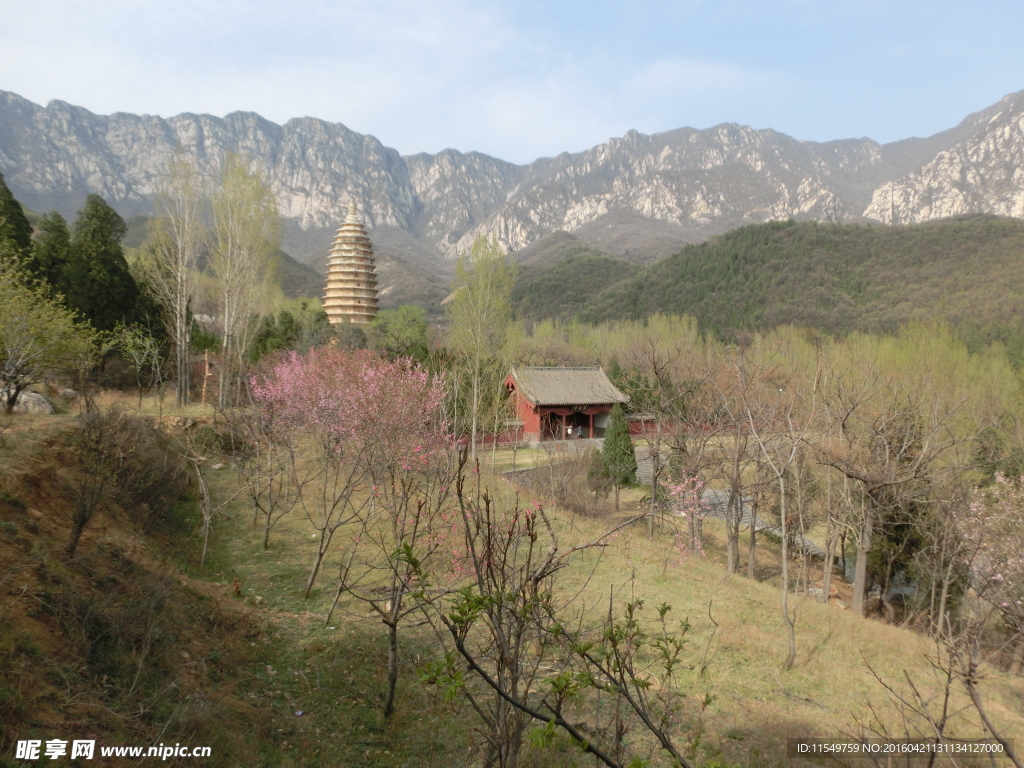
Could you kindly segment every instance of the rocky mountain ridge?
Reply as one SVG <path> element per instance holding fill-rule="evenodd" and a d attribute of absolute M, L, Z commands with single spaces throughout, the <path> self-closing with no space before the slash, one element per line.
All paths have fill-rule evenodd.
<path fill-rule="evenodd" d="M 497 235 L 505 247 L 517 252 L 563 230 L 607 253 L 647 261 L 740 225 L 788 218 L 839 221 L 917 222 L 972 212 L 1024 217 L 1024 92 L 1013 94 L 939 135 L 883 145 L 865 138 L 822 143 L 799 141 L 778 132 L 728 124 L 702 130 L 686 128 L 649 136 L 633 131 L 587 150 L 517 165 L 478 153 L 452 150 L 404 157 L 372 136 L 359 134 L 342 125 L 304 116 L 278 126 L 254 113 L 236 112 L 223 118 L 188 113 L 169 118 L 121 113 L 102 116 L 57 100 L 42 107 L 13 93 L 0 91 L 0 169 L 16 197 L 37 211 L 58 210 L 70 216 L 91 191 L 102 195 L 125 216 L 151 212 L 150 200 L 165 161 L 179 144 L 208 180 L 214 178 L 225 151 L 246 153 L 274 187 L 286 224 L 284 249 L 305 262 L 322 269 L 331 237 L 353 195 L 380 252 L 401 267 L 444 278 L 452 259 L 480 234 Z"/>
<path fill-rule="evenodd" d="M 970 129 L 962 140 L 939 152 L 928 162 L 897 179 L 874 190 L 870 204 L 864 212 L 865 217 L 888 223 L 916 223 L 974 213 L 983 213 L 1024 219 L 1024 97 L 1019 93 L 1004 98 L 994 106 L 963 121 Z"/>

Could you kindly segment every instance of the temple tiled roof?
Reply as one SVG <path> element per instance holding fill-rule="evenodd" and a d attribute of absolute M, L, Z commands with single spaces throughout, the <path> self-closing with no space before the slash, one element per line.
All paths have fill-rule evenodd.
<path fill-rule="evenodd" d="M 535 405 L 549 406 L 558 405 L 592 405 L 614 403 L 627 403 L 630 399 L 615 387 L 599 366 L 586 367 L 527 367 L 513 368 L 511 374 L 517 388 Z"/>

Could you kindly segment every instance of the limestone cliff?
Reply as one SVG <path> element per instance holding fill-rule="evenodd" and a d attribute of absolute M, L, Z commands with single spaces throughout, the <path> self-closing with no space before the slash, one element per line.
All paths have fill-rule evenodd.
<path fill-rule="evenodd" d="M 787 218 L 845 221 L 867 220 L 911 222 L 974 212 L 1024 217 L 1024 91 L 936 136 L 881 145 L 866 138 L 820 143 L 804 142 L 776 132 L 729 124 L 702 130 L 686 128 L 649 136 L 632 131 L 585 151 L 516 165 L 478 153 L 450 150 L 407 157 L 341 125 L 307 117 L 277 125 L 251 113 L 232 113 L 223 118 L 188 113 L 169 118 L 118 113 L 104 117 L 57 100 L 44 107 L 0 90 L 0 169 L 17 197 L 35 210 L 73 214 L 89 192 L 100 193 L 125 215 L 149 212 L 155 183 L 168 157 L 179 144 L 211 181 L 227 151 L 245 153 L 273 186 L 286 222 L 285 250 L 322 270 L 333 231 L 344 218 L 348 200 L 355 197 L 381 258 L 445 280 L 445 257 L 452 258 L 479 234 L 496 235 L 508 249 L 519 250 L 563 230 L 610 252 L 647 260 L 742 224 Z"/>
<path fill-rule="evenodd" d="M 939 152 L 922 166 L 875 189 L 870 204 L 864 212 L 866 217 L 889 223 L 915 223 L 973 213 L 984 213 L 1020 218 L 1024 217 L 1024 91 L 1005 98 L 992 107 L 966 119 L 960 129 L 968 135 L 954 145 Z"/>

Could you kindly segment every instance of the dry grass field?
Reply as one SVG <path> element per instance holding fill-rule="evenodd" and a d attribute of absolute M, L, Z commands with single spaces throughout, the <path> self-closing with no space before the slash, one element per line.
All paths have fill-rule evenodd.
<path fill-rule="evenodd" d="M 638 523 L 614 535 L 607 547 L 582 553 L 560 577 L 559 588 L 596 619 L 607 610 L 610 593 L 619 607 L 634 596 L 651 607 L 668 602 L 674 617 L 690 619 L 689 664 L 708 664 L 704 676 L 695 671 L 684 680 L 694 714 L 706 693 L 714 700 L 700 716 L 710 754 L 740 765 L 776 764 L 784 753 L 786 737 L 860 736 L 884 726 L 894 735 L 904 736 L 904 720 L 910 714 L 897 708 L 873 673 L 898 688 L 904 688 L 908 677 L 928 695 L 941 691 L 941 682 L 930 662 L 938 650 L 930 640 L 910 630 L 859 617 L 800 595 L 790 596 L 796 611 L 797 660 L 793 669 L 783 673 L 778 667 L 785 655 L 785 638 L 780 609 L 778 547 L 769 540 L 758 544 L 757 581 L 726 573 L 724 528 L 719 520 L 705 520 L 705 558 L 683 556 L 671 531 L 660 530 L 650 539 L 646 523 Z M 270 550 L 263 553 L 247 512 L 240 504 L 233 520 L 223 528 L 231 571 L 222 577 L 238 578 L 245 592 L 274 612 L 284 615 L 297 641 L 307 633 L 324 643 L 343 643 L 347 635 L 362 637 L 382 655 L 383 627 L 363 606 L 342 602 L 343 610 L 326 629 L 322 618 L 331 603 L 338 558 L 328 558 L 311 601 L 301 600 L 301 589 L 316 547 L 309 523 L 298 516 L 284 519 L 272 535 Z M 621 510 L 615 514 L 607 503 L 596 517 L 550 510 L 561 548 L 592 540 L 637 512 L 642 489 L 625 492 Z M 984 683 L 991 716 L 1010 734 L 1024 734 L 1024 680 L 989 669 Z M 962 692 L 956 690 L 952 732 L 966 738 L 980 738 L 985 734 Z M 509 502 L 516 496 L 503 476 L 486 473 L 483 481 Z M 218 477 L 219 494 L 228 494 L 236 480 L 228 470 Z M 517 461 L 546 462 L 543 452 L 521 451 Z M 419 707 L 423 701 L 413 685 L 406 692 Z M 498 466 L 510 464 L 510 456 L 498 454 Z M 428 641 L 412 633 L 412 647 Z M 907 723 L 912 730 L 926 723 Z M 521 502 L 534 501 L 524 492 Z M 415 673 L 411 663 L 406 678 Z"/>

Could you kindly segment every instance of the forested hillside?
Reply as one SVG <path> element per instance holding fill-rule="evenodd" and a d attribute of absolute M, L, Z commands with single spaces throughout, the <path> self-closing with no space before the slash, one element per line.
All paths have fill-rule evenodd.
<path fill-rule="evenodd" d="M 570 318 L 588 310 L 594 297 L 609 287 L 637 274 L 640 268 L 633 263 L 596 252 L 584 246 L 553 263 L 521 266 L 512 296 L 519 316 L 543 318 L 549 317 Z"/>
<path fill-rule="evenodd" d="M 889 332 L 914 319 L 943 318 L 952 323 L 972 347 L 997 339 L 1007 343 L 1016 362 L 1024 361 L 1024 274 L 1019 267 L 1024 254 L 1024 221 L 989 217 L 970 217 L 916 225 L 891 227 L 787 221 L 744 227 L 697 244 L 631 275 L 628 264 L 587 258 L 560 262 L 545 270 L 545 282 L 558 278 L 561 301 L 532 287 L 541 283 L 541 275 L 526 269 L 520 276 L 517 307 L 522 317 L 564 317 L 570 305 L 579 319 L 593 322 L 624 318 L 640 319 L 656 312 L 697 316 L 702 327 L 724 337 L 790 323 L 840 335 L 854 330 Z M 576 270 L 575 279 L 562 272 Z"/>

